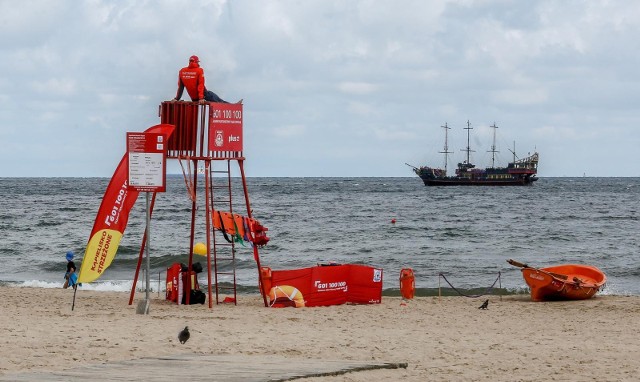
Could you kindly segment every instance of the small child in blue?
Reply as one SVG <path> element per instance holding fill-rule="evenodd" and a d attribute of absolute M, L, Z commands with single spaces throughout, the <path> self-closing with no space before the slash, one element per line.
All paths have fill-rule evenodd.
<path fill-rule="evenodd" d="M 66 289 L 70 286 L 75 289 L 77 284 L 77 280 L 76 267 L 74 261 L 73 263 L 74 253 L 70 251 L 66 253 L 67 265 L 67 269 L 64 277 L 65 281 L 63 288 Z"/>

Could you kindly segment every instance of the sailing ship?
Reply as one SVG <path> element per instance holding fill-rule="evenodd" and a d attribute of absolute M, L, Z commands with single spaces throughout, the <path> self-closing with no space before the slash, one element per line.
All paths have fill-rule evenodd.
<path fill-rule="evenodd" d="M 448 177 L 447 170 L 448 154 L 452 153 L 448 147 L 448 132 L 451 128 L 446 124 L 442 126 L 445 130 L 445 139 L 444 150 L 439 152 L 445 155 L 444 168 L 435 168 L 427 166 L 416 167 L 408 164 L 423 181 L 426 186 L 441 186 L 458 185 L 481 186 L 517 186 L 532 185 L 537 179 L 537 170 L 539 154 L 535 152 L 526 158 L 518 159 L 514 150 L 510 150 L 513 155 L 513 160 L 505 167 L 495 167 L 495 154 L 499 152 L 496 148 L 495 142 L 497 126 L 493 123 L 493 144 L 488 152 L 492 152 L 492 163 L 490 167 L 484 168 L 477 168 L 470 160 L 470 153 L 475 151 L 470 148 L 470 132 L 473 128 L 467 120 L 467 142 L 467 147 L 461 150 L 466 152 L 466 160 L 458 164 L 454 175 Z"/>

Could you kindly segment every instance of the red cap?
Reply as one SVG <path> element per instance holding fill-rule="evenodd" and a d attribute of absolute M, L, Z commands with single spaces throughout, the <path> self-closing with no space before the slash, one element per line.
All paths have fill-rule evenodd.
<path fill-rule="evenodd" d="M 198 56 L 194 55 L 192 55 L 189 59 L 189 61 L 199 62 L 199 60 Z"/>

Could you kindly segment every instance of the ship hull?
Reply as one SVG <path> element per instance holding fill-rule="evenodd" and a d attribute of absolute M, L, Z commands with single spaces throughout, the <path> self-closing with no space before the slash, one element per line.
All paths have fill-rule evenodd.
<path fill-rule="evenodd" d="M 509 180 L 479 180 L 457 179 L 422 179 L 426 186 L 530 186 L 534 184 L 532 183 L 538 179 L 536 178 L 532 179 L 526 180 L 525 179 Z"/>

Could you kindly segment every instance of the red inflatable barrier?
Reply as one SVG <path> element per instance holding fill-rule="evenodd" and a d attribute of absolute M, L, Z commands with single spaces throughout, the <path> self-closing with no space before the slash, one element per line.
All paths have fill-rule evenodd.
<path fill-rule="evenodd" d="M 274 307 L 294 306 L 299 307 L 329 306 L 347 303 L 362 304 L 374 304 L 381 303 L 383 274 L 383 269 L 360 265 L 346 264 L 348 265 L 330 265 L 291 270 L 271 270 L 271 288 L 269 292 L 270 305 Z"/>

